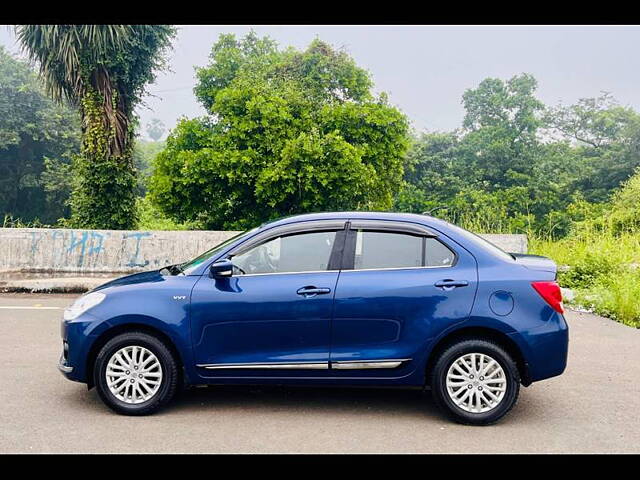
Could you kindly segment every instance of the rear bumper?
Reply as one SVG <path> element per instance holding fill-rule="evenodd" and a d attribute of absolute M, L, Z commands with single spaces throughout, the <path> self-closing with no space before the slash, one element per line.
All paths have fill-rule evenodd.
<path fill-rule="evenodd" d="M 539 381 L 562 374 L 566 368 L 567 363 L 569 338 L 568 333 L 568 326 L 563 315 L 555 313 L 544 325 L 534 329 L 511 335 L 512 339 L 520 345 L 527 368 L 527 383 Z"/>

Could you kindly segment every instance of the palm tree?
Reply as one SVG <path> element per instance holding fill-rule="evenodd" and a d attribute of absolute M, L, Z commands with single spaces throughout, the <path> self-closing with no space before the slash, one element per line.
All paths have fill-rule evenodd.
<path fill-rule="evenodd" d="M 85 228 L 134 228 L 136 223 L 135 198 L 135 171 L 132 160 L 135 116 L 133 112 L 144 92 L 145 85 L 155 79 L 154 72 L 164 65 L 164 53 L 175 33 L 175 28 L 165 25 L 22 25 L 16 27 L 17 38 L 32 60 L 36 61 L 47 91 L 59 102 L 69 101 L 80 109 L 82 120 L 82 153 L 76 164 L 76 180 L 72 197 L 72 225 Z"/>

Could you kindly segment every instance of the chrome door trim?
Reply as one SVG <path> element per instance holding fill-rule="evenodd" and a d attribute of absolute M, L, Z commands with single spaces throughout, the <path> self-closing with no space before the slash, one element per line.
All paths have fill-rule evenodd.
<path fill-rule="evenodd" d="M 374 268 L 346 269 L 342 270 L 342 273 L 352 272 L 369 271 L 375 271 L 398 270 L 409 270 L 428 269 L 451 268 L 455 265 L 451 264 L 449 265 L 423 266 L 403 267 L 386 267 Z"/>
<path fill-rule="evenodd" d="M 324 363 L 316 362 L 282 363 L 266 363 L 261 362 L 257 363 L 238 363 L 234 364 L 230 363 L 214 364 L 198 364 L 196 367 L 208 369 L 286 369 L 328 369 L 329 367 L 328 361 Z"/>
<path fill-rule="evenodd" d="M 255 273 L 239 274 L 234 276 L 233 278 L 242 278 L 259 276 L 272 275 L 286 275 L 305 274 L 309 274 L 332 273 L 336 273 L 341 270 L 313 270 L 311 271 L 287 272 L 275 272 L 259 273 Z"/>
<path fill-rule="evenodd" d="M 336 361 L 331 361 L 331 369 L 342 369 L 346 370 L 361 369 L 387 369 L 396 368 L 405 362 L 406 362 L 412 359 L 381 359 L 379 360 L 370 360 Z"/>
<path fill-rule="evenodd" d="M 411 361 L 410 357 L 403 359 L 386 359 L 364 360 L 332 361 L 330 363 L 312 362 L 284 363 L 266 363 L 262 362 L 250 363 L 232 363 L 210 364 L 197 364 L 196 366 L 200 368 L 211 369 L 283 369 L 312 369 L 316 370 L 337 369 L 345 370 L 368 369 L 386 369 L 397 368 L 405 362 Z"/>

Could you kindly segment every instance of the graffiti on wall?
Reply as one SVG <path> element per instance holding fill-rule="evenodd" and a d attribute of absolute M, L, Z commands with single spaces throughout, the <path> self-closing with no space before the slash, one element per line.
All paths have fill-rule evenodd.
<path fill-rule="evenodd" d="M 61 229 L 48 231 L 42 230 L 29 232 L 31 236 L 31 249 L 32 262 L 40 252 L 41 248 L 53 249 L 49 254 L 53 256 L 53 264 L 80 268 L 94 264 L 99 260 L 100 255 L 105 253 L 105 240 L 119 235 L 119 251 L 124 267 L 144 267 L 149 264 L 149 260 L 140 259 L 141 247 L 141 242 L 153 236 L 152 232 L 140 231 L 130 232 L 74 230 Z"/>

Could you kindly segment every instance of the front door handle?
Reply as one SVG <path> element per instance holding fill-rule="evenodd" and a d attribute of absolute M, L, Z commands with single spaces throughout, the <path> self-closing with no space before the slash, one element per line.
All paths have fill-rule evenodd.
<path fill-rule="evenodd" d="M 307 286 L 297 289 L 296 293 L 305 297 L 306 298 L 314 297 L 321 294 L 327 294 L 331 292 L 331 289 L 324 287 L 320 288 L 313 286 Z"/>
<path fill-rule="evenodd" d="M 459 280 L 445 279 L 435 283 L 435 286 L 444 290 L 449 291 L 459 287 L 469 286 L 469 282 L 465 280 Z"/>

